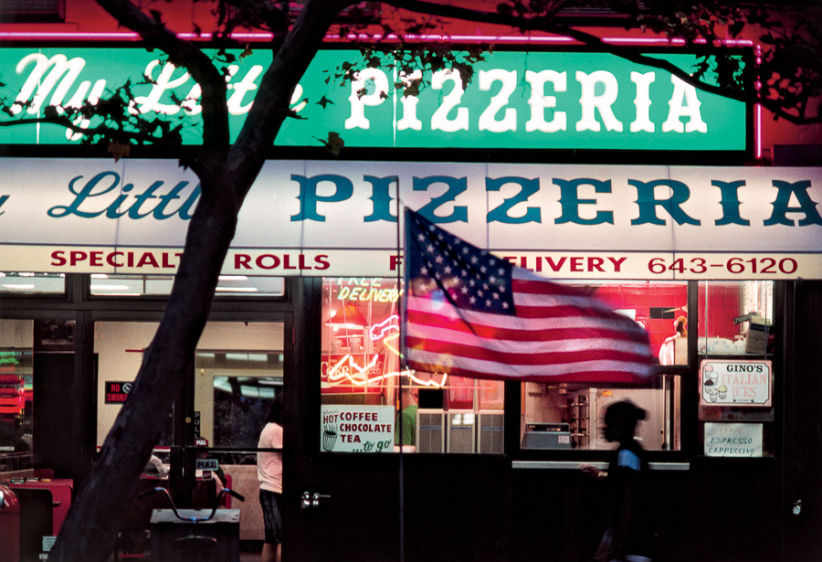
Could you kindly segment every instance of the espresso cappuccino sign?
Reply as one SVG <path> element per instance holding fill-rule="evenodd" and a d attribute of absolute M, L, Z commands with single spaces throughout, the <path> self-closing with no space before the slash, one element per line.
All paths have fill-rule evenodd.
<path fill-rule="evenodd" d="M 606 53 L 585 52 L 507 51 L 488 52 L 474 67 L 474 76 L 469 82 L 454 69 L 400 74 L 390 58 L 379 66 L 365 65 L 358 49 L 320 50 L 292 94 L 291 109 L 299 119 L 287 119 L 274 144 L 281 146 L 320 146 L 320 139 L 335 131 L 351 147 L 684 150 L 745 151 L 749 134 L 746 104 L 698 90 L 663 70 L 636 64 Z M 12 118 L 29 119 L 43 116 L 46 107 L 78 107 L 88 102 L 94 104 L 127 81 L 133 94 L 129 110 L 148 119 L 182 120 L 184 144 L 201 143 L 201 87 L 182 69 L 141 48 L 9 47 L 0 49 L 0 96 L 13 102 Z M 272 55 L 264 49 L 248 53 L 234 52 L 232 61 L 221 64 L 228 83 L 227 103 L 232 134 L 237 135 Z M 0 144 L 78 144 L 82 136 L 55 125 L 29 125 L 0 128 Z M 691 73 L 696 68 L 697 55 L 667 52 L 655 55 Z M 363 68 L 352 80 L 343 81 L 339 76 L 343 69 L 353 64 Z M 421 78 L 426 86 L 411 93 L 409 87 Z M 95 124 L 93 118 L 76 121 L 83 128 Z"/>

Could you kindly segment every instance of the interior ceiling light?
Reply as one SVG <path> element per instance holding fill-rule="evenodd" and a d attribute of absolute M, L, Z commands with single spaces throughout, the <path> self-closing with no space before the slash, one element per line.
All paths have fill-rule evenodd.
<path fill-rule="evenodd" d="M 364 329 L 368 324 L 356 305 L 352 303 L 345 303 L 337 305 L 330 310 L 328 318 L 324 324 L 336 330 L 345 329 Z"/>
<path fill-rule="evenodd" d="M 92 291 L 126 291 L 132 288 L 129 285 L 121 284 L 108 284 L 94 283 L 90 286 Z"/>

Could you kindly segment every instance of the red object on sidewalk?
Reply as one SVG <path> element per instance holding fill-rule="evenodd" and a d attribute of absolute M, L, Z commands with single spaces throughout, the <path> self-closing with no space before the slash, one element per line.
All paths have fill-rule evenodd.
<path fill-rule="evenodd" d="M 8 486 L 0 485 L 0 562 L 19 562 L 20 558 L 20 507 L 18 499 L 16 495 Z"/>
<path fill-rule="evenodd" d="M 50 491 L 52 495 L 52 532 L 54 536 L 58 535 L 63 522 L 68 514 L 72 499 L 73 479 L 60 479 L 40 478 L 38 479 L 29 479 L 24 482 L 13 484 L 13 488 L 40 489 L 46 489 Z"/>

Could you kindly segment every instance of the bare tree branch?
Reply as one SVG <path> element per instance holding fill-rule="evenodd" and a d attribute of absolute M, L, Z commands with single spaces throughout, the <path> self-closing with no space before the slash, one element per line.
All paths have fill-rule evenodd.
<path fill-rule="evenodd" d="M 356 0 L 309 0 L 282 45 L 274 55 L 274 59 L 262 78 L 258 93 L 241 130 L 231 150 L 233 165 L 232 175 L 243 179 L 237 184 L 249 184 L 262 166 L 267 149 L 272 145 L 283 121 L 288 115 L 289 102 L 295 88 L 323 41 L 338 12 L 356 2 Z"/>
<path fill-rule="evenodd" d="M 227 150 L 229 142 L 228 110 L 226 104 L 226 81 L 207 55 L 198 47 L 190 42 L 181 39 L 167 28 L 157 17 L 153 18 L 147 15 L 138 7 L 129 0 L 98 0 L 98 3 L 122 25 L 138 33 L 145 42 L 146 46 L 161 49 L 169 56 L 169 61 L 178 66 L 185 67 L 202 89 L 203 144 L 213 150 L 222 151 Z"/>
<path fill-rule="evenodd" d="M 537 31 L 568 36 L 584 44 L 633 62 L 667 71 L 693 86 L 707 92 L 746 102 L 752 101 L 753 92 L 746 92 L 741 86 L 708 83 L 695 77 L 690 73 L 663 59 L 637 52 L 636 48 L 604 41 L 598 36 L 567 25 L 559 19 L 551 16 L 552 14 L 526 17 L 499 11 L 493 12 L 423 0 L 383 0 L 383 2 L 397 8 L 425 14 L 476 22 L 509 26 L 525 31 Z M 807 116 L 799 101 L 796 107 L 796 114 L 787 110 L 781 98 L 764 96 L 755 100 L 774 114 L 795 124 L 810 124 L 822 122 L 822 114 Z M 751 72 L 755 69 L 745 69 Z"/>

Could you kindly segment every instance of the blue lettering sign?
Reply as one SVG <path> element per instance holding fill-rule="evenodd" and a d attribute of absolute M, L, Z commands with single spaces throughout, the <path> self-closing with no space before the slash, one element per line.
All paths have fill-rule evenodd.
<path fill-rule="evenodd" d="M 666 221 L 658 217 L 656 213 L 656 206 L 664 208 L 672 218 L 680 225 L 684 224 L 701 225 L 700 221 L 691 217 L 681 209 L 680 205 L 689 199 L 690 191 L 687 185 L 679 181 L 668 179 L 655 180 L 647 182 L 629 179 L 628 184 L 637 188 L 637 202 L 639 213 L 638 217 L 631 220 L 631 225 L 646 224 L 666 225 Z M 655 198 L 654 188 L 661 185 L 671 187 L 673 191 L 671 198 L 659 200 Z"/>
<path fill-rule="evenodd" d="M 397 222 L 397 217 L 390 214 L 390 204 L 392 199 L 389 190 L 392 183 L 396 185 L 395 192 L 396 194 L 399 188 L 399 180 L 398 176 L 390 176 L 379 178 L 375 176 L 365 175 L 364 180 L 372 184 L 372 195 L 370 198 L 373 204 L 372 214 L 364 218 L 364 222 L 373 222 L 378 221 Z"/>
<path fill-rule="evenodd" d="M 325 216 L 319 214 L 317 208 L 318 202 L 337 202 L 349 199 L 353 193 L 353 185 L 350 179 L 341 175 L 331 174 L 318 175 L 310 178 L 292 173 L 291 180 L 299 182 L 300 190 L 298 197 L 300 204 L 300 212 L 290 217 L 292 222 L 296 221 L 313 220 L 320 222 L 325 222 Z M 317 185 L 322 182 L 332 182 L 335 186 L 335 191 L 332 195 L 320 196 L 317 192 Z"/>
<path fill-rule="evenodd" d="M 413 191 L 427 191 L 430 186 L 434 184 L 442 183 L 448 186 L 447 190 L 443 195 L 436 197 L 432 197 L 429 203 L 420 208 L 418 212 L 432 222 L 437 223 L 468 222 L 467 206 L 455 205 L 451 215 L 444 217 L 440 217 L 435 214 L 436 209 L 447 202 L 455 201 L 457 195 L 461 194 L 467 190 L 467 177 L 456 178 L 449 176 L 431 176 L 420 178 L 415 176 L 413 179 Z"/>
<path fill-rule="evenodd" d="M 799 226 L 815 225 L 822 225 L 822 218 L 816 208 L 816 204 L 810 197 L 807 191 L 811 186 L 811 182 L 807 180 L 792 183 L 780 180 L 773 180 L 773 184 L 778 190 L 777 196 L 772 205 L 772 213 L 770 218 L 764 221 L 765 226 L 779 224 L 793 226 L 797 223 L 786 216 L 788 212 L 804 213 L 805 218 L 798 221 Z M 799 207 L 790 207 L 789 203 L 792 193 L 799 203 Z"/>
<path fill-rule="evenodd" d="M 565 180 L 558 178 L 554 178 L 553 183 L 560 187 L 561 195 L 560 199 L 562 215 L 555 220 L 555 224 L 572 223 L 590 225 L 605 223 L 614 224 L 613 211 L 598 211 L 592 219 L 583 219 L 579 214 L 579 204 L 597 204 L 597 199 L 580 199 L 578 189 L 580 185 L 590 185 L 594 187 L 595 193 L 611 193 L 612 189 L 610 180 L 603 181 L 589 178 L 580 178 L 572 180 Z"/>
<path fill-rule="evenodd" d="M 77 182 L 81 180 L 84 176 L 77 176 L 70 181 L 68 190 L 76 196 L 70 205 L 56 205 L 47 210 L 47 214 L 54 218 L 62 218 L 70 215 L 74 215 L 85 218 L 93 218 L 103 214 L 106 210 L 92 211 L 84 211 L 80 210 L 80 206 L 88 199 L 101 196 L 112 191 L 119 184 L 120 176 L 116 172 L 110 171 L 106 171 L 97 174 L 86 182 L 82 188 L 76 187 Z M 112 179 L 107 187 L 102 183 L 106 178 Z M 95 188 L 99 184 L 101 184 L 102 189 L 95 192 Z"/>
<path fill-rule="evenodd" d="M 490 210 L 487 216 L 487 222 L 499 222 L 511 224 L 521 224 L 529 222 L 541 223 L 541 209 L 537 207 L 527 207 L 525 214 L 519 217 L 510 216 L 508 212 L 516 204 L 526 202 L 530 196 L 539 191 L 539 182 L 537 178 L 530 179 L 512 176 L 497 178 L 486 178 L 486 191 L 499 191 L 504 184 L 516 184 L 521 187 L 520 191 L 512 197 L 505 199 L 503 203 L 494 209 Z"/>
<path fill-rule="evenodd" d="M 720 203 L 723 211 L 723 216 L 715 221 L 715 225 L 719 226 L 729 224 L 750 225 L 750 221 L 741 217 L 740 212 L 739 187 L 744 186 L 745 180 L 726 182 L 719 180 L 712 180 L 712 185 L 720 188 L 721 195 L 721 199 Z"/>

